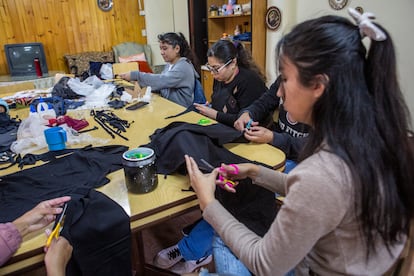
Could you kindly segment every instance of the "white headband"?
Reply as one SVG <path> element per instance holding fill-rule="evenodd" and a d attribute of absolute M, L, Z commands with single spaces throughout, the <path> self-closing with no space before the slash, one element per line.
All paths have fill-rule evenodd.
<path fill-rule="evenodd" d="M 371 19 L 375 19 L 375 15 L 372 13 L 367 12 L 362 14 L 357 11 L 353 8 L 348 8 L 348 12 L 351 16 L 356 22 L 359 28 L 362 38 L 366 36 L 376 41 L 384 41 L 387 37 L 385 33 L 382 30 L 372 23 Z"/>

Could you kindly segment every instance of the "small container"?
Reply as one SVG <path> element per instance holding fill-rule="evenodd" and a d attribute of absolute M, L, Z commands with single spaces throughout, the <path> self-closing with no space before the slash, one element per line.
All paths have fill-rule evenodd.
<path fill-rule="evenodd" d="M 123 153 L 123 163 L 125 178 L 126 185 L 128 190 L 132 193 L 139 194 L 147 193 L 153 191 L 157 187 L 158 183 L 158 177 L 155 162 L 156 157 L 154 151 L 150 148 L 142 147 L 137 148 L 129 150 Z"/>
<path fill-rule="evenodd" d="M 65 130 L 61 127 L 51 127 L 53 128 L 46 129 L 44 130 L 44 134 L 46 141 L 48 145 L 49 151 L 55 151 L 62 150 L 66 148 L 67 135 Z"/>

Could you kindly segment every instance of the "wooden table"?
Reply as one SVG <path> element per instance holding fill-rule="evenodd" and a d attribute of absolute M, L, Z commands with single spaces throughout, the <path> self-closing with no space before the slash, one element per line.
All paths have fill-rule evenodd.
<path fill-rule="evenodd" d="M 166 178 L 159 176 L 158 187 L 152 192 L 145 194 L 133 194 L 128 192 L 125 184 L 123 170 L 119 170 L 108 175 L 110 183 L 98 189 L 110 197 L 124 208 L 131 218 L 131 229 L 133 233 L 133 241 L 134 267 L 137 271 L 137 275 L 144 275 L 144 249 L 141 231 L 146 228 L 198 208 L 197 196 L 192 192 L 184 192 L 180 189 L 188 189 L 190 184 L 187 176 L 177 175 L 170 175 Z M 74 118 L 86 117 L 90 123 L 90 127 L 97 125 L 99 129 L 89 133 L 93 136 L 108 139 L 108 144 L 125 145 L 134 148 L 150 141 L 149 136 L 157 129 L 165 126 L 174 121 L 183 121 L 196 124 L 203 116 L 195 112 L 191 112 L 176 118 L 163 119 L 167 116 L 177 114 L 185 108 L 153 94 L 151 103 L 143 108 L 133 111 L 123 109 L 114 111 L 120 118 L 130 121 L 134 121 L 124 135 L 130 139 L 127 141 L 117 136 L 113 140 L 89 115 L 89 110 L 71 111 L 67 114 Z M 25 238 L 20 248 L 9 262 L 0 268 L 0 275 L 21 271 L 29 270 L 43 265 L 43 248 L 46 238 L 42 230 Z M 278 149 L 266 144 L 229 144 L 225 146 L 231 151 L 252 160 L 259 161 L 277 168 L 283 167 L 285 159 L 284 153 Z M 12 115 L 18 113 L 21 118 L 28 115 L 26 110 L 12 111 Z M 9 168 L 4 174 L 14 172 L 17 168 Z"/>

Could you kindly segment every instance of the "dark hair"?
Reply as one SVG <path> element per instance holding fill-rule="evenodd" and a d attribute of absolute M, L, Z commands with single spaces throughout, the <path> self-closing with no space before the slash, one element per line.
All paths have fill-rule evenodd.
<path fill-rule="evenodd" d="M 246 68 L 256 72 L 262 79 L 264 81 L 266 81 L 266 78 L 257 65 L 254 61 L 249 51 L 245 49 L 244 45 L 240 42 L 236 41 L 232 41 L 225 39 L 221 39 L 216 42 L 208 49 L 207 53 L 207 57 L 215 57 L 223 63 L 225 63 L 232 59 L 236 58 L 238 66 Z"/>
<path fill-rule="evenodd" d="M 302 153 L 301 160 L 311 155 L 318 150 L 322 142 L 326 142 L 332 152 L 344 160 L 349 167 L 355 184 L 354 191 L 355 209 L 362 222 L 361 229 L 367 245 L 367 259 L 372 249 L 375 253 L 375 243 L 378 237 L 382 238 L 387 248 L 399 241 L 400 234 L 408 234 L 409 222 L 414 212 L 414 170 L 411 166 L 414 162 L 414 151 L 409 138 L 412 133 L 409 111 L 404 101 L 397 79 L 395 51 L 391 37 L 380 25 L 376 24 L 388 36 L 384 42 L 372 41 L 368 53 L 361 40 L 360 29 L 345 18 L 334 16 L 324 16 L 317 19 L 309 20 L 297 25 L 292 31 L 281 39 L 277 46 L 277 55 L 281 64 L 286 58 L 297 67 L 300 82 L 307 87 L 317 80 L 316 75 L 326 76 L 324 93 L 314 105 L 312 116 L 313 130 Z"/>
<path fill-rule="evenodd" d="M 189 45 L 189 44 L 184 35 L 180 32 L 177 33 L 173 32 L 169 32 L 167 33 L 159 34 L 158 37 L 158 41 L 161 43 L 165 43 L 171 45 L 174 49 L 177 45 L 181 48 L 179 53 L 181 57 L 185 57 L 191 61 L 194 67 L 199 74 L 200 74 L 200 65 L 192 50 Z"/>

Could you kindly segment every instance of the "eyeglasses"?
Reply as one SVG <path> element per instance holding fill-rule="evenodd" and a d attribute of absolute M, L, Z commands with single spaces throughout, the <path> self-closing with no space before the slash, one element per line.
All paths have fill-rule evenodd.
<path fill-rule="evenodd" d="M 233 61 L 233 59 L 228 60 L 224 65 L 223 65 L 218 68 L 213 67 L 207 63 L 206 65 L 205 65 L 210 72 L 214 74 L 218 74 L 221 71 Z"/>

